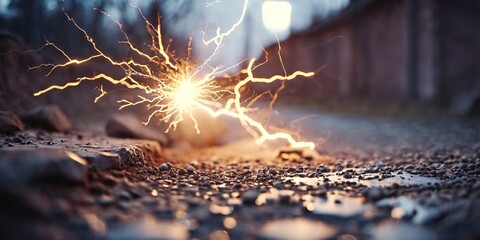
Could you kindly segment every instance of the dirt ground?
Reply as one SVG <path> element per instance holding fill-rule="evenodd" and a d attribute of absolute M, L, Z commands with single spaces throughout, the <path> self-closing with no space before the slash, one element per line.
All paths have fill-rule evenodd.
<path fill-rule="evenodd" d="M 451 119 L 401 119 L 332 113 L 298 107 L 281 106 L 279 110 L 286 122 L 293 122 L 301 136 L 315 140 L 318 146 L 315 151 L 301 151 L 270 144 L 259 146 L 251 139 L 233 131 L 228 132 L 223 146 L 195 149 L 179 142 L 164 146 L 156 141 L 115 139 L 84 127 L 67 133 L 56 133 L 32 129 L 0 137 L 0 191 L 2 210 L 0 214 L 0 232 L 3 239 L 343 239 L 480 239 L 480 233 L 480 121 Z M 227 124 L 227 129 L 237 129 Z"/>

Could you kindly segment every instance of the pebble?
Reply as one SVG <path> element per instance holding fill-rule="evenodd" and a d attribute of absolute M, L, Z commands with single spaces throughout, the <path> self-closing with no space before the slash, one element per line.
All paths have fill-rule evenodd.
<path fill-rule="evenodd" d="M 161 164 L 159 168 L 161 171 L 165 171 L 171 169 L 172 166 L 173 165 L 168 162 L 166 163 Z"/>
<path fill-rule="evenodd" d="M 119 208 L 120 209 L 126 212 L 129 212 L 131 210 L 132 206 L 132 204 L 126 201 L 121 201 L 117 203 L 117 205 Z"/>
<path fill-rule="evenodd" d="M 109 206 L 114 203 L 114 199 L 112 197 L 108 196 L 102 196 L 96 199 L 98 200 L 96 200 L 100 205 L 105 207 L 108 206 Z"/>
<path fill-rule="evenodd" d="M 327 168 L 323 166 L 319 166 L 316 170 L 318 172 L 323 173 L 328 172 L 328 169 Z"/>
<path fill-rule="evenodd" d="M 140 198 L 144 196 L 145 196 L 144 192 L 141 190 L 137 188 L 131 188 L 127 191 L 129 191 L 132 197 L 136 198 Z"/>
<path fill-rule="evenodd" d="M 185 169 L 181 168 L 180 169 L 179 168 L 177 172 L 178 174 L 179 175 L 186 175 L 188 173 Z"/>
<path fill-rule="evenodd" d="M 304 159 L 308 161 L 311 161 L 315 158 L 311 155 L 306 155 L 305 154 Z"/>
<path fill-rule="evenodd" d="M 191 174 L 195 172 L 195 167 L 194 167 L 191 165 L 189 165 L 186 170 L 187 170 L 187 172 Z"/>
<path fill-rule="evenodd" d="M 383 196 L 384 198 L 384 192 L 381 188 L 377 187 L 372 187 L 370 188 L 366 188 L 362 193 L 367 199 L 375 201 L 381 199 Z"/>
<path fill-rule="evenodd" d="M 258 190 L 254 189 L 250 189 L 242 194 L 242 200 L 244 204 L 250 205 L 255 204 L 255 202 L 257 198 L 260 194 L 260 192 Z"/>
<path fill-rule="evenodd" d="M 120 191 L 117 196 L 119 200 L 123 200 L 127 201 L 131 199 L 131 194 L 129 192 L 125 191 Z"/>
<path fill-rule="evenodd" d="M 273 183 L 273 185 L 276 189 L 281 190 L 284 188 L 283 183 L 279 181 L 277 181 Z"/>
<path fill-rule="evenodd" d="M 383 162 L 381 161 L 376 161 L 374 165 L 376 168 L 380 168 L 384 166 Z"/>

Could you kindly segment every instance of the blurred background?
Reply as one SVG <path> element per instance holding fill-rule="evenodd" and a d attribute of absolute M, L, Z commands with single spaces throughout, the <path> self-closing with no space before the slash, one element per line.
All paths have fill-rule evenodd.
<path fill-rule="evenodd" d="M 258 58 L 261 62 L 267 53 L 270 61 L 254 72 L 259 76 L 285 74 L 278 58 L 278 38 L 287 74 L 297 70 L 317 72 L 313 79 L 299 79 L 288 83 L 280 101 L 298 103 L 350 111 L 355 111 L 363 107 L 391 109 L 415 108 L 418 114 L 438 109 L 442 112 L 464 116 L 478 114 L 480 107 L 480 14 L 480 2 L 467 0 L 450 1 L 446 0 L 306 0 L 302 1 L 272 0 L 250 0 L 244 20 L 237 30 L 226 39 L 221 51 L 213 60 L 213 64 L 229 66 L 248 58 Z M 116 23 L 95 9 L 102 9 L 123 24 L 124 29 L 136 45 L 146 49 L 149 38 L 140 15 L 126 0 L 68 0 L 62 1 L 0 0 L 0 53 L 17 50 L 0 56 L 0 108 L 19 111 L 41 101 L 67 105 L 65 111 L 71 114 L 85 112 L 92 113 L 91 109 L 112 109 L 116 102 L 108 97 L 95 106 L 92 101 L 98 94 L 99 83 L 86 83 L 81 88 L 49 93 L 39 98 L 32 99 L 32 93 L 54 83 L 65 82 L 79 75 L 90 75 L 109 67 L 100 63 L 93 66 L 76 66 L 58 71 L 47 79 L 42 71 L 27 70 L 29 66 L 47 62 L 54 63 L 64 60 L 57 52 L 47 49 L 37 52 L 24 52 L 42 46 L 46 40 L 53 42 L 74 57 L 86 57 L 94 52 L 80 32 L 69 22 L 62 9 L 77 21 L 96 41 L 100 47 L 117 59 L 126 59 L 129 50 L 118 43 L 123 37 Z M 212 49 L 204 46 L 201 39 L 213 36 L 217 28 L 228 29 L 239 19 L 244 1 L 220 0 L 193 0 L 135 1 L 130 4 L 138 6 L 151 22 L 157 22 L 157 12 L 161 15 L 165 43 L 180 57 L 186 54 L 189 38 L 193 40 L 193 57 L 201 61 L 211 54 Z M 260 85 L 252 86 L 259 91 L 275 89 L 278 85 Z M 108 89 L 118 94 L 128 94 L 122 90 Z M 231 73 L 239 70 L 242 65 L 233 69 Z M 80 90 L 83 94 L 71 94 Z"/>

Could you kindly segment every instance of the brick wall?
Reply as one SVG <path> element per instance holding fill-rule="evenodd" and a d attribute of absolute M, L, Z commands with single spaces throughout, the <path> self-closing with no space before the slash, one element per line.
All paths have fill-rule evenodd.
<path fill-rule="evenodd" d="M 452 107 L 459 102 L 472 101 L 480 96 L 480 31 L 477 30 L 480 25 L 480 2 L 464 0 L 457 1 L 439 0 L 426 0 L 414 2 L 417 6 L 414 11 L 407 7 L 407 0 L 363 0 L 348 8 L 342 13 L 304 32 L 295 34 L 282 43 L 282 55 L 288 73 L 295 70 L 318 71 L 317 75 L 312 79 L 307 80 L 301 79 L 291 82 L 285 94 L 298 95 L 305 99 L 318 100 L 357 97 L 378 101 L 397 102 L 412 100 L 434 103 Z M 257 70 L 257 75 L 284 74 L 277 56 L 278 47 L 274 45 L 267 49 L 270 62 Z M 411 24 L 415 24 L 415 31 L 409 31 Z M 268 86 L 259 85 L 259 89 L 266 90 Z M 413 61 L 414 71 L 411 75 L 412 66 L 408 61 Z M 412 44 L 416 44 L 412 51 Z M 466 95 L 471 96 L 469 101 Z"/>

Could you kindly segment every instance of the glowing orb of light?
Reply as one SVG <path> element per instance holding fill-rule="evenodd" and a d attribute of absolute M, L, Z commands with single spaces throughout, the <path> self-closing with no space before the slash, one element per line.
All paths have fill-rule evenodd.
<path fill-rule="evenodd" d="M 291 20 L 292 7 L 290 3 L 285 1 L 265 1 L 262 6 L 262 18 L 264 26 L 269 30 L 273 32 L 281 32 L 289 29 Z"/>
<path fill-rule="evenodd" d="M 199 93 L 198 93 L 196 85 L 191 81 L 187 80 L 183 81 L 181 81 L 177 87 L 176 90 L 174 98 L 176 104 L 178 108 L 184 110 L 192 108 L 195 104 Z"/>

